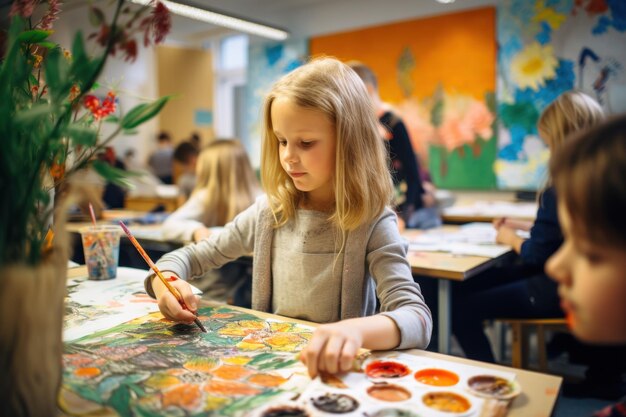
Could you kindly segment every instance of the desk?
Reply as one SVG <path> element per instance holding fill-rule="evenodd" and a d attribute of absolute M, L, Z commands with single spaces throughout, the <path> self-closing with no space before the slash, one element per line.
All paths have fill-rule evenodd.
<path fill-rule="evenodd" d="M 437 283 L 438 301 L 438 344 L 439 352 L 450 353 L 451 325 L 451 280 L 460 281 L 468 279 L 493 266 L 511 256 L 513 253 L 510 248 L 493 257 L 479 256 L 455 255 L 448 252 L 430 252 L 409 250 L 408 258 L 413 274 L 426 276 L 438 279 Z M 427 233 L 438 233 L 445 232 L 454 233 L 459 230 L 459 226 L 445 226 L 438 229 L 433 229 L 429 231 L 411 230 L 407 229 L 401 235 L 411 242 L 418 236 Z"/>
<path fill-rule="evenodd" d="M 158 206 L 164 206 L 166 212 L 174 212 L 179 206 L 179 197 L 176 196 L 172 197 L 163 197 L 155 196 L 151 197 L 143 196 L 127 196 L 124 205 L 126 209 L 130 210 L 149 211 Z"/>
<path fill-rule="evenodd" d="M 554 376 L 473 361 L 441 354 L 416 350 L 408 350 L 403 353 L 431 359 L 451 362 L 497 370 L 514 374 L 516 379 L 522 387 L 522 394 L 514 400 L 507 416 L 512 417 L 547 417 L 551 415 L 556 402 L 562 379 Z M 98 406 L 93 402 L 77 401 L 77 397 L 69 395 L 65 389 L 62 393 L 62 399 L 65 405 L 71 406 L 75 411 L 77 407 L 82 407 L 80 415 L 103 415 L 96 413 L 104 411 L 104 407 Z M 266 319 L 278 320 L 282 322 L 294 322 L 311 326 L 315 326 L 316 324 L 236 307 L 228 306 L 229 309 L 241 311 Z M 137 351 L 132 356 L 141 354 L 140 348 L 145 347 L 140 336 L 140 332 L 134 333 L 131 328 L 133 323 L 125 324 L 129 333 L 137 336 Z M 106 357 L 120 356 L 125 353 L 124 349 L 107 348 Z M 142 382 L 137 379 L 130 379 L 125 382 L 137 392 L 141 392 L 137 385 Z M 159 389 L 165 391 L 169 388 L 164 379 L 159 380 L 152 379 L 153 385 L 160 381 Z M 135 401 L 129 391 L 120 390 L 130 395 L 116 397 L 120 401 Z M 102 386 L 110 389 L 112 384 L 117 384 L 121 382 L 122 376 L 117 379 L 110 379 L 111 384 Z M 104 286 L 113 286 L 117 284 L 115 280 L 100 282 Z M 209 302 L 202 302 L 203 306 L 220 307 L 223 305 Z M 79 268 L 74 268 L 70 273 L 74 276 L 79 276 Z M 83 361 L 76 354 L 73 361 Z M 164 369 L 175 364 L 163 364 Z M 114 410 L 108 408 L 107 411 L 112 415 Z M 149 360 L 144 366 L 149 370 Z M 140 272 L 145 274 L 145 271 L 130 271 L 131 273 Z M 94 371 L 93 367 L 84 369 Z M 83 276 L 87 272 L 82 268 Z M 107 313 L 100 310 L 99 314 Z M 184 392 L 190 392 L 190 387 Z M 129 375 L 123 374 L 124 379 Z M 121 365 L 126 366 L 124 361 Z M 89 383 L 86 378 L 85 384 Z M 173 341 L 177 340 L 175 335 Z M 101 332 L 99 337 L 103 337 Z M 186 337 L 183 333 L 182 338 Z M 172 354 L 171 359 L 175 358 Z"/>
<path fill-rule="evenodd" d="M 457 204 L 453 206 L 442 209 L 442 219 L 444 223 L 460 224 L 474 222 L 490 222 L 497 218 L 505 217 L 523 220 L 535 221 L 537 209 L 537 204 L 533 202 L 492 201 L 474 201 Z"/>

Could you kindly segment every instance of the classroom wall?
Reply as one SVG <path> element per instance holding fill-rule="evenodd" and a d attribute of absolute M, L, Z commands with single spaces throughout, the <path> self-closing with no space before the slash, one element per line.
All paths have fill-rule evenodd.
<path fill-rule="evenodd" d="M 175 143 L 189 138 L 192 132 L 197 131 L 200 135 L 204 144 L 213 139 L 213 71 L 212 56 L 210 52 L 206 50 L 167 46 L 158 46 L 156 50 L 156 66 L 158 91 L 160 95 L 172 95 L 173 99 L 162 111 L 159 118 L 159 129 L 164 130 L 170 133 Z"/>
<path fill-rule="evenodd" d="M 311 56 L 324 55 L 334 56 L 343 61 L 358 60 L 371 67 L 379 79 L 379 91 L 382 99 L 392 104 L 405 121 L 415 150 L 424 167 L 428 167 L 433 180 L 438 187 L 449 188 L 494 189 L 497 182 L 492 166 L 495 160 L 496 140 L 493 128 L 495 108 L 491 108 L 495 91 L 496 53 L 495 30 L 495 8 L 489 7 L 431 17 L 422 18 L 310 38 Z"/>
<path fill-rule="evenodd" d="M 536 131 L 536 122 L 544 108 L 564 91 L 578 89 L 595 98 L 603 107 L 607 114 L 626 113 L 626 9 L 621 1 L 586 1 L 554 0 L 549 3 L 514 0 L 504 0 L 498 8 L 498 28 L 499 58 L 498 84 L 499 146 L 496 167 L 499 188 L 514 189 L 535 189 L 542 186 L 547 177 L 546 170 L 549 152 Z"/>

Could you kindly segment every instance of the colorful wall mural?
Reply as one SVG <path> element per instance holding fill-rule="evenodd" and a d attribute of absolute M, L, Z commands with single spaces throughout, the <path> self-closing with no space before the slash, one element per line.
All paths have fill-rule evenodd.
<path fill-rule="evenodd" d="M 251 158 L 251 162 L 254 167 L 259 167 L 260 163 L 262 105 L 265 96 L 275 81 L 285 74 L 301 65 L 308 59 L 308 40 L 291 40 L 283 43 L 259 43 L 251 44 L 249 48 L 247 84 L 246 89 L 246 124 L 248 128 L 243 140 Z"/>
<path fill-rule="evenodd" d="M 395 107 L 404 120 L 422 164 L 428 166 L 435 184 L 440 187 L 489 189 L 497 186 L 493 169 L 496 153 L 496 138 L 494 133 L 495 105 L 494 97 L 496 74 L 495 8 L 487 7 L 459 13 L 395 23 L 342 33 L 311 38 L 310 55 L 331 55 L 345 61 L 357 60 L 369 65 L 378 76 L 381 98 Z"/>
<path fill-rule="evenodd" d="M 497 28 L 499 48 L 498 59 L 498 102 L 499 130 L 498 156 L 495 166 L 499 188 L 512 189 L 536 189 L 542 187 L 546 177 L 546 164 L 549 157 L 549 152 L 537 134 L 536 123 L 541 111 L 562 92 L 575 88 L 584 91 L 599 101 L 608 113 L 626 112 L 626 2 L 622 0 L 504 0 L 497 9 Z"/>

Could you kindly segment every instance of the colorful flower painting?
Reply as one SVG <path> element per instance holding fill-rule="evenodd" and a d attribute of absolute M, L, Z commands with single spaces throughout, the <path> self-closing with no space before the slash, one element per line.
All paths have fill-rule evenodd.
<path fill-rule="evenodd" d="M 204 415 L 241 417 L 271 400 L 293 398 L 310 381 L 303 366 L 294 353 L 302 349 L 311 338 L 312 328 L 294 323 L 266 320 L 249 313 L 225 307 L 213 308 L 208 307 L 199 309 L 199 317 L 209 332 L 204 334 L 194 326 L 175 324 L 164 319 L 160 313 L 154 313 L 65 344 L 63 383 L 59 403 L 64 412 L 70 415 L 158 416 L 163 415 L 190 416 Z"/>
<path fill-rule="evenodd" d="M 546 167 L 550 153 L 535 129 L 540 114 L 546 106 L 562 93 L 575 88 L 592 96 L 601 104 L 608 114 L 626 112 L 626 50 L 621 45 L 626 44 L 626 3 L 622 0 L 505 0 L 498 6 L 497 31 L 499 48 L 498 55 L 498 153 L 495 168 L 499 188 L 510 189 L 537 189 L 542 187 L 546 179 Z"/>

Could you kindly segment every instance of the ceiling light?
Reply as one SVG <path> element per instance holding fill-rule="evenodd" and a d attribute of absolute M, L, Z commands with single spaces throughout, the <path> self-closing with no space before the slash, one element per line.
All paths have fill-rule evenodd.
<path fill-rule="evenodd" d="M 216 25 L 251 34 L 275 40 L 284 40 L 288 38 L 289 34 L 287 31 L 261 24 L 215 12 L 186 5 L 166 0 L 160 0 L 172 13 L 193 19 L 202 21 Z M 150 4 L 152 0 L 129 0 L 133 3 L 144 5 Z"/>
<path fill-rule="evenodd" d="M 435 0 L 439 3 L 446 4 L 454 3 L 455 0 Z"/>

